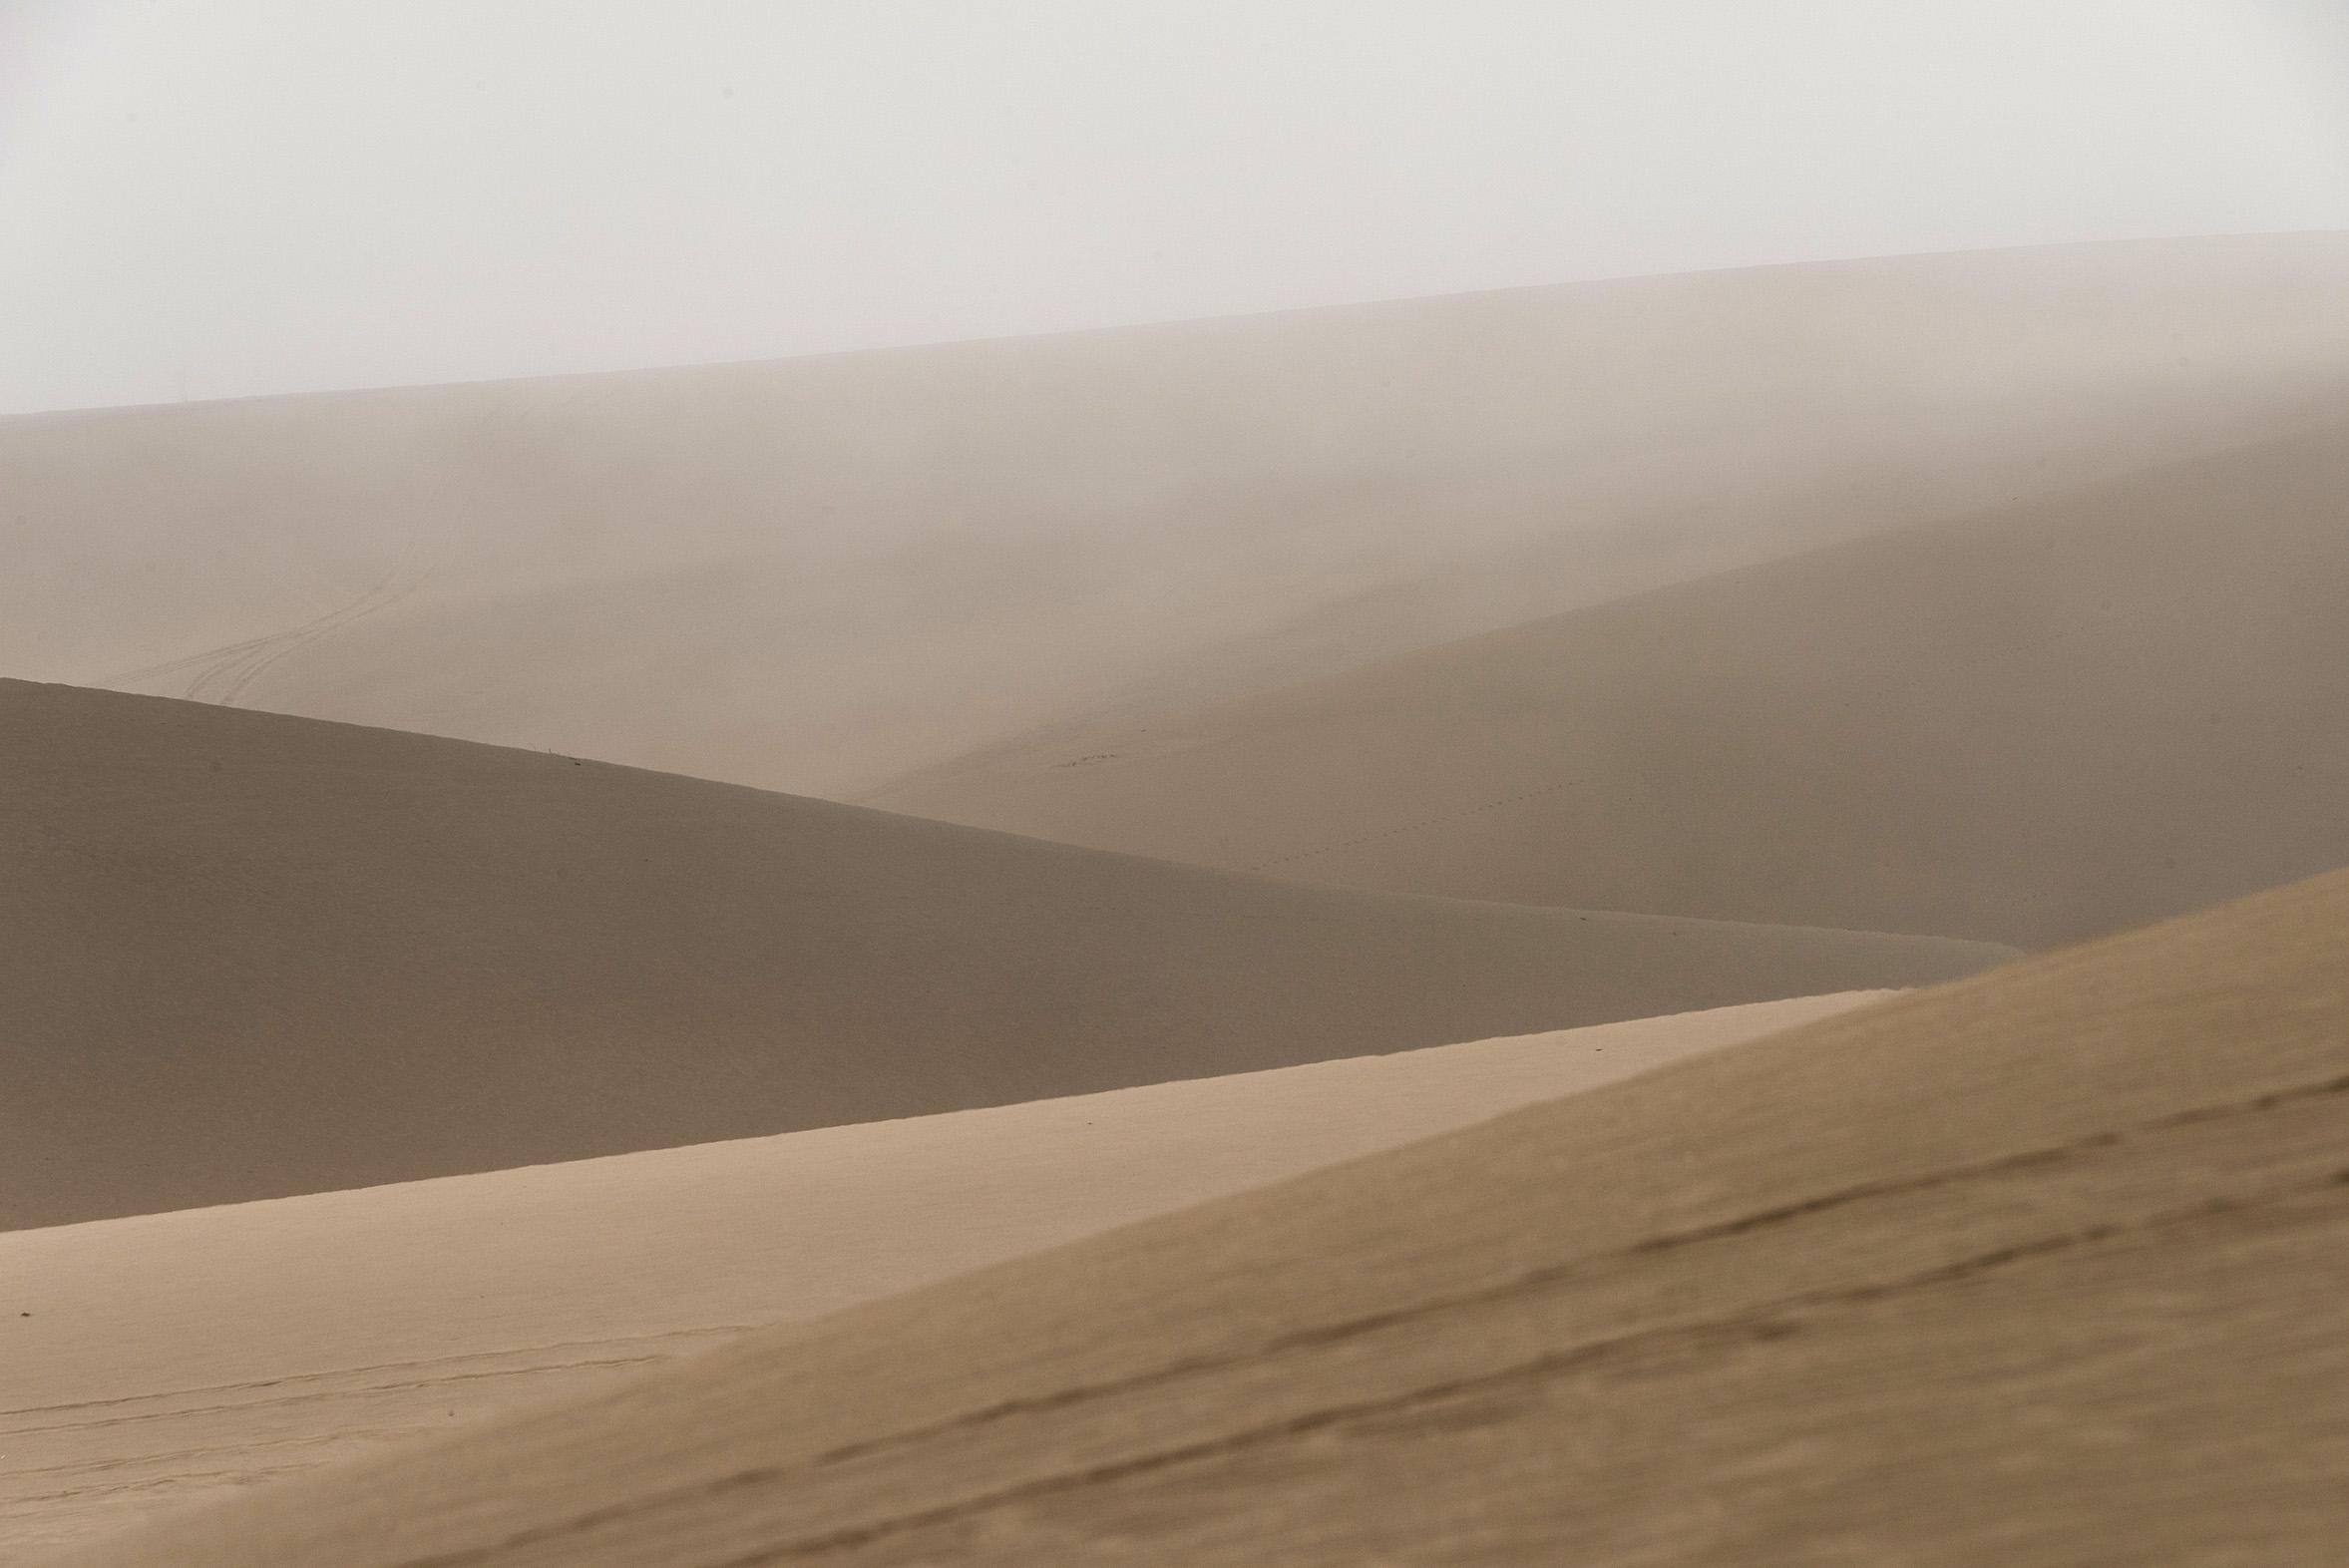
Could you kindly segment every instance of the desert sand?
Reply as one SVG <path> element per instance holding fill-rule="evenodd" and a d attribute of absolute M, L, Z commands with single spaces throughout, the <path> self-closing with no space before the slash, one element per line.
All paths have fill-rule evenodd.
<path fill-rule="evenodd" d="M 2349 874 L 1864 1009 L 810 1323 L 762 1333 L 618 1387 L 238 1497 L 57 1560 L 90 1565 L 396 1565 L 1143 1562 L 1194 1565 L 1395 1562 L 2323 1562 L 2338 1547 L 2349 1374 L 2338 1293 L 2349 1224 Z"/>
<path fill-rule="evenodd" d="M 573 759 L 167 699 L 0 681 L 0 836 L 11 861 L 0 886 L 0 1228 L 63 1223 L 944 1111 L 1772 998 L 1925 982 L 2000 962 L 2006 950 L 1937 940 L 1786 930 L 1329 891 L 1155 863 Z"/>
<path fill-rule="evenodd" d="M 838 799 L 1049 725 L 1237 696 L 1828 541 L 1934 521 L 2256 439 L 2349 388 L 2349 237 L 2317 234 L 2167 240 L 1758 268 L 787 362 L 0 420 L 1 672 L 458 736 Z"/>
<path fill-rule="evenodd" d="M 1242 699 L 1099 723 L 988 753 L 865 798 L 886 808 L 1158 857 L 1357 887 L 1767 922 L 1943 933 L 2037 948 L 2114 932 L 2349 863 L 2349 400 L 2298 433 L 1962 519 L 1810 551 Z"/>
<path fill-rule="evenodd" d="M 2349 1489 L 2349 234 L 2157 241 L 1762 268 L 801 361 L 0 420 L 0 1560 L 97 1568 L 748 1568 L 762 1564 L 2277 1564 L 2329 1561 Z"/>
<path fill-rule="evenodd" d="M 1454 1127 L 1862 1004 L 1877 993 L 1849 993 L 964 1112 L 510 1171 L 0 1235 L 0 1353 L 11 1408 L 0 1410 L 0 1560 L 122 1524 L 139 1514 L 364 1452 L 486 1414 L 578 1392 L 759 1326 L 804 1319 Z"/>

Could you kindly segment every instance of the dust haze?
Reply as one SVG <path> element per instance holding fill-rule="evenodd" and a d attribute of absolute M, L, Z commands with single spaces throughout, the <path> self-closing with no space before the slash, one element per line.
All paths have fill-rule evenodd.
<path fill-rule="evenodd" d="M 2338 1553 L 2349 1090 L 2349 16 L 2317 3 L 1069 4 L 306 6 L 0 0 L 0 1558 L 53 1568 L 687 1568 L 691 1565 L 1562 1563 L 2303 1566 Z"/>

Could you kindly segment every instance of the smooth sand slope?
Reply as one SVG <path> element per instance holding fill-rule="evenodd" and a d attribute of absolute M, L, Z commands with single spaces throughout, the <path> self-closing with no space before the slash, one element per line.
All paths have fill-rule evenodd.
<path fill-rule="evenodd" d="M 0 422 L 0 674 L 185 696 L 535 748 L 836 798 L 1045 725 L 1121 707 L 1253 691 L 1835 538 L 1934 519 L 2261 434 L 2349 379 L 2349 236 L 2300 234 L 1913 257 L 1615 282 L 796 362 L 56 416 Z"/>
<path fill-rule="evenodd" d="M 326 1568 L 1101 1562 L 1216 1565 L 1772 1563 L 2307 1565 L 2336 1556 L 2349 1469 L 2349 1341 L 2340 1330 L 2349 1199 L 2349 873 L 1857 1012 L 730 1347 L 616 1389 L 243 1496 L 58 1560 L 82 1564 Z"/>
<path fill-rule="evenodd" d="M 1927 981 L 1999 962 L 2004 951 L 1941 941 L 1533 910 L 1308 888 L 1157 864 L 726 786 L 534 754 L 165 699 L 0 681 L 0 1229 L 69 1222 L 950 1110 L 1777 997 Z"/>
<path fill-rule="evenodd" d="M 2300 434 L 1931 528 L 1855 542 L 1494 633 L 1249 699 L 1108 722 L 981 756 L 868 798 L 873 805 L 1125 851 L 1328 883 L 1518 901 L 1957 935 L 2039 948 L 2164 917 L 2349 862 L 2349 403 Z"/>
<path fill-rule="evenodd" d="M 135 1519 L 143 1511 L 337 1459 L 518 1404 L 575 1393 L 756 1326 L 813 1316 L 1460 1125 L 1862 1004 L 1875 994 L 1854 992 L 884 1123 L 0 1236 L 0 1560 Z"/>

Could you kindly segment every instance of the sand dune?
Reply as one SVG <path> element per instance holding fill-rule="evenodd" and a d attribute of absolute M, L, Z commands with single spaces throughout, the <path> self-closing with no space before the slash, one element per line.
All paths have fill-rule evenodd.
<path fill-rule="evenodd" d="M 41 417 L 0 422 L 0 489 L 10 571 L 0 578 L 0 671 L 460 736 L 827 796 L 853 792 L 1051 723 L 1258 690 L 1820 542 L 1943 517 L 2266 433 L 2349 378 L 2349 236 L 2300 234 L 1913 257 L 1646 279 L 797 362 Z"/>
<path fill-rule="evenodd" d="M 1014 1563 L 2301 1563 L 2326 1560 L 2349 1488 L 2349 1354 L 2338 1331 L 2349 1190 L 2349 870 L 2050 958 L 2015 958 L 2349 863 L 2349 233 L 2179 240 L 1763 268 L 792 362 L 0 420 L 0 1559 L 182 1568 Z"/>
<path fill-rule="evenodd" d="M 1920 982 L 1996 963 L 2003 951 L 1940 941 L 1545 911 L 1314 889 L 1148 862 L 570 759 L 163 699 L 0 681 L 0 1228 L 61 1223 L 942 1111 L 1778 997 Z"/>
<path fill-rule="evenodd" d="M 0 1235 L 0 1354 L 9 1408 L 0 1411 L 0 1559 L 134 1519 L 140 1512 L 348 1456 L 519 1404 L 578 1392 L 756 1326 L 813 1316 L 1460 1125 L 1874 1000 L 1854 992 L 981 1110 L 394 1186 Z"/>
<path fill-rule="evenodd" d="M 1245 700 L 1107 721 L 986 754 L 868 797 L 887 808 L 1178 860 L 1377 889 L 1845 927 L 1941 932 L 2038 948 L 2163 917 L 2349 863 L 2349 407 L 2291 436 L 1930 528 L 1849 543 L 1433 649 Z"/>
<path fill-rule="evenodd" d="M 2136 935 L 2003 970 L 733 1346 L 621 1387 L 228 1501 L 57 1560 L 90 1565 L 695 1565 L 1117 1562 L 1213 1565 L 1453 1561 L 1617 1563 L 2314 1563 L 2334 1555 L 2349 1472 L 2349 1343 L 2339 1333 L 2343 1246 L 2349 1245 L 2349 873 Z"/>

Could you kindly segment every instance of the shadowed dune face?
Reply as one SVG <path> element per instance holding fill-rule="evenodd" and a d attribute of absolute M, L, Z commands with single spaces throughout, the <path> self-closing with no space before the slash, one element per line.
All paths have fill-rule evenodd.
<path fill-rule="evenodd" d="M 0 507 L 12 568 L 0 585 L 0 670 L 541 748 L 804 793 L 851 793 L 1046 725 L 1260 689 L 1820 542 L 1938 518 L 2262 434 L 2342 383 L 2349 358 L 2349 238 L 2311 234 L 1917 257 L 1617 282 L 777 364 L 0 421 Z"/>
<path fill-rule="evenodd" d="M 144 1512 L 445 1430 L 457 1422 L 585 1391 L 767 1324 L 807 1318 L 1457 1126 L 1860 1005 L 1874 996 L 1852 992 L 1025 1104 L 291 1199 L 0 1234 L 0 1364 L 10 1369 L 0 1418 L 0 1561 L 130 1522 Z"/>
<path fill-rule="evenodd" d="M 2336 411 L 2291 436 L 1926 529 L 1853 542 L 1447 645 L 1274 693 L 1087 725 L 919 776 L 868 798 L 889 809 L 1319 883 L 1762 921 L 1941 932 L 2038 948 L 2167 916 L 2349 862 L 2349 412 Z"/>
<path fill-rule="evenodd" d="M 1777 997 L 1927 981 L 1999 962 L 2006 950 L 1944 941 L 1548 911 L 1303 888 L 563 758 L 156 698 L 0 681 L 0 1227 L 51 1224 L 948 1110 Z"/>
<path fill-rule="evenodd" d="M 57 1560 L 86 1565 L 673 1564 L 1120 1561 L 1196 1565 L 1412 1561 L 1813 1563 L 1825 1548 L 1858 1562 L 2325 1561 L 2338 1542 L 2349 1361 L 2339 1329 L 2340 1256 L 2349 1239 L 2349 873 L 2108 943 L 2031 962 L 734 1346 L 623 1387 L 238 1499 Z"/>

